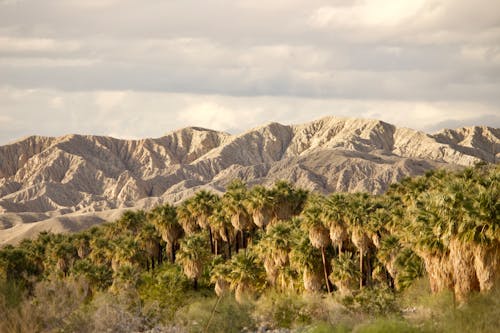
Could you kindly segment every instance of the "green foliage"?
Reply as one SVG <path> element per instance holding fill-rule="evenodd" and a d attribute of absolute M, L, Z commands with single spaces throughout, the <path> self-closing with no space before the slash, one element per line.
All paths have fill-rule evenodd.
<path fill-rule="evenodd" d="M 306 301 L 300 294 L 288 294 L 272 292 L 262 296 L 256 304 L 256 308 L 254 314 L 256 321 L 263 323 L 272 328 L 291 328 L 308 324 L 312 321 L 311 314 L 308 310 Z"/>
<path fill-rule="evenodd" d="M 255 325 L 251 317 L 251 313 L 252 305 L 248 303 L 244 304 L 239 304 L 231 296 L 218 299 L 212 298 L 196 300 L 192 302 L 188 305 L 180 309 L 176 315 L 175 322 L 187 332 L 212 332 L 216 333 L 223 332 L 242 332 L 244 328 L 248 329 L 252 329 Z"/>
<path fill-rule="evenodd" d="M 79 277 L 84 277 L 93 288 L 97 290 L 102 291 L 106 290 L 112 284 L 113 280 L 113 275 L 112 271 L 109 267 L 105 265 L 95 264 L 87 259 L 76 261 L 76 263 L 72 268 L 72 275 Z"/>
<path fill-rule="evenodd" d="M 28 277 L 33 275 L 40 274 L 36 266 L 30 257 L 29 253 L 23 248 L 16 248 L 10 245 L 0 249 L 0 278 L 6 279 L 10 281 L 17 281 L 21 280 L 26 281 Z"/>
<path fill-rule="evenodd" d="M 167 320 L 171 320 L 178 309 L 186 305 L 189 300 L 188 293 L 190 289 L 190 282 L 185 276 L 177 265 L 168 264 L 164 264 L 154 271 L 143 273 L 139 282 L 138 291 L 141 298 L 145 304 L 157 303 L 161 310 L 162 316 Z"/>
<path fill-rule="evenodd" d="M 4 280 L 0 279 L 0 299 L 3 305 L 7 308 L 13 308 L 19 305 L 23 300 L 26 293 L 26 288 L 23 282 L 21 281 Z"/>
<path fill-rule="evenodd" d="M 343 303 L 349 310 L 366 314 L 373 316 L 382 316 L 397 313 L 398 309 L 395 293 L 387 288 L 380 287 L 378 288 L 365 288 L 356 293 L 352 296 L 347 296 L 341 300 Z"/>

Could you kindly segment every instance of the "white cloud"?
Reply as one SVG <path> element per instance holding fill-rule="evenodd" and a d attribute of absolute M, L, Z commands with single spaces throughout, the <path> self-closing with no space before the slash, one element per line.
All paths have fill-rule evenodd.
<path fill-rule="evenodd" d="M 0 57 L 0 66 L 7 66 L 41 68 L 82 67 L 89 67 L 97 64 L 98 60 L 93 59 L 75 58 L 58 58 L 36 57 L 24 57 L 20 58 L 11 56 L 9 57 Z"/>
<path fill-rule="evenodd" d="M 65 105 L 63 98 L 61 96 L 57 96 L 50 99 L 49 104 L 52 108 L 57 109 L 62 109 Z"/>
<path fill-rule="evenodd" d="M 118 107 L 122 104 L 124 100 L 127 95 L 127 92 L 121 91 L 104 91 L 95 93 L 95 102 L 99 109 L 106 112 Z"/>
<path fill-rule="evenodd" d="M 28 135 L 36 134 L 57 136 L 72 133 L 110 135 L 121 138 L 135 138 L 158 137 L 175 129 L 190 126 L 197 126 L 236 133 L 273 121 L 285 124 L 301 123 L 327 116 L 337 116 L 379 119 L 396 125 L 429 131 L 435 131 L 441 126 L 456 127 L 473 124 L 500 127 L 500 117 L 495 106 L 478 103 L 464 102 L 417 102 L 382 100 L 320 99 L 264 96 L 258 97 L 233 97 L 225 96 L 121 91 L 79 92 L 64 92 L 56 90 L 43 90 L 27 91 L 3 87 L 0 91 L 0 144 Z"/>
<path fill-rule="evenodd" d="M 310 17 L 310 22 L 313 27 L 320 28 L 327 28 L 336 27 L 351 28 L 356 27 L 360 28 L 387 27 L 393 27 L 404 23 L 411 18 L 416 16 L 425 4 L 425 0 L 365 0 L 348 7 L 344 6 L 326 6 L 316 9 Z"/>
<path fill-rule="evenodd" d="M 224 131 L 244 130 L 248 124 L 255 124 L 257 119 L 262 119 L 262 110 L 259 108 L 247 109 L 249 108 L 230 108 L 212 101 L 200 102 L 188 105 L 185 109 L 178 111 L 177 118 L 182 126 L 197 126 Z"/>
<path fill-rule="evenodd" d="M 60 41 L 48 38 L 22 38 L 6 36 L 0 36 L 0 52 L 6 53 L 25 52 L 62 52 L 60 53 L 69 52 L 77 51 L 80 47 L 80 43 L 76 41 Z"/>

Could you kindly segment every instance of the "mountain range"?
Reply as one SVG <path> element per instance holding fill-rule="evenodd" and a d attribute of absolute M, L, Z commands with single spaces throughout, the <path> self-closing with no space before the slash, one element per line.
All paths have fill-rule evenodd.
<path fill-rule="evenodd" d="M 400 128 L 382 121 L 375 120 L 329 117 L 298 125 L 267 124 L 237 135 L 196 127 L 183 128 L 156 139 L 125 140 L 102 136 L 70 135 L 59 137 L 31 136 L 0 147 L 0 243 L 13 243 L 44 230 L 59 232 L 79 230 L 101 222 L 116 219 L 126 208 L 150 208 L 163 202 L 177 203 L 202 188 L 220 193 L 232 179 L 241 178 L 250 186 L 257 184 L 269 185 L 280 179 L 288 180 L 299 187 L 323 193 L 339 191 L 382 193 L 393 183 L 407 176 L 418 175 L 435 168 L 460 168 L 480 162 L 496 163 L 500 157 L 500 129 L 482 126 L 443 130 L 432 135 L 406 128 Z"/>

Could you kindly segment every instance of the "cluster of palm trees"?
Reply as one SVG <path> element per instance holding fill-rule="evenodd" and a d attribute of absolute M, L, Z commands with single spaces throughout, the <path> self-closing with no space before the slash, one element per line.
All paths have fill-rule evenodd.
<path fill-rule="evenodd" d="M 492 290 L 500 275 L 499 166 L 480 166 L 455 173 L 440 170 L 429 172 L 424 176 L 406 179 L 392 186 L 386 194 L 378 196 L 361 193 L 337 193 L 327 196 L 309 193 L 281 180 L 270 188 L 259 186 L 249 188 L 240 180 L 233 181 L 221 197 L 203 189 L 177 206 L 169 204 L 159 206 L 148 212 L 128 211 L 117 221 L 76 234 L 68 235 L 40 234 L 36 240 L 26 240 L 16 247 L 8 246 L 0 250 L 0 273 L 7 279 L 22 279 L 29 281 L 29 276 L 50 277 L 85 276 L 92 288 L 118 290 L 132 287 L 139 281 L 141 272 L 151 270 L 168 262 L 181 267 L 196 289 L 201 278 L 213 284 L 218 295 L 233 291 L 238 301 L 243 302 L 267 288 L 283 291 L 338 293 L 345 296 L 364 288 L 378 286 L 398 290 L 409 286 L 414 279 L 427 274 L 433 291 L 451 290 L 461 302 L 472 292 Z"/>

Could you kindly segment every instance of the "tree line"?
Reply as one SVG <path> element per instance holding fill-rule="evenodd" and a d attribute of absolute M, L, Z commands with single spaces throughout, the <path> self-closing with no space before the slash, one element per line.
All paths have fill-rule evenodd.
<path fill-rule="evenodd" d="M 499 166 L 480 165 L 457 172 L 442 170 L 429 171 L 423 176 L 403 179 L 381 196 L 364 193 L 335 193 L 328 195 L 307 192 L 284 181 L 278 181 L 272 187 L 254 186 L 250 188 L 241 180 L 234 180 L 222 196 L 202 189 L 177 206 L 167 203 L 148 211 L 127 211 L 116 221 L 73 234 L 40 233 L 36 239 L 26 239 L 16 246 L 4 246 L 0 251 L 0 278 L 22 284 L 29 291 L 31 285 L 39 280 L 79 277 L 87 281 L 90 295 L 103 290 L 118 291 L 136 287 L 143 272 L 153 271 L 162 265 L 179 265 L 195 291 L 200 282 L 212 285 L 218 296 L 233 292 L 238 302 L 256 297 L 265 290 L 273 289 L 279 292 L 328 293 L 349 296 L 365 288 L 382 288 L 396 291 L 405 289 L 419 277 L 426 276 L 433 292 L 452 291 L 458 301 L 463 303 L 473 292 L 486 292 L 494 288 L 500 277 L 500 271 Z"/>

